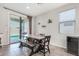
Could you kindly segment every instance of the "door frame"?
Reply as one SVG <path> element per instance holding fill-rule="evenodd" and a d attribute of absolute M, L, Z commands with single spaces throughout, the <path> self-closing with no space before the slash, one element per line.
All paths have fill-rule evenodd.
<path fill-rule="evenodd" d="M 8 24 L 9 26 L 8 26 L 8 29 L 9 30 L 8 33 L 9 34 L 8 37 L 9 37 L 9 44 L 12 44 L 12 43 L 10 43 L 10 20 L 11 20 L 11 15 L 17 16 L 20 17 L 20 22 L 21 22 L 22 18 L 22 17 L 14 14 L 11 14 L 9 15 L 10 18 L 9 19 L 9 21 Z M 26 16 L 27 17 L 28 22 L 30 23 L 28 24 L 29 25 L 29 34 L 32 34 L 32 17 L 29 16 Z M 20 32 L 19 33 L 20 33 L 20 39 L 21 39 L 21 32 L 22 32 L 22 29 L 20 29 Z M 20 23 L 20 26 L 22 26 L 22 24 Z M 21 27 L 20 27 L 21 28 Z"/>

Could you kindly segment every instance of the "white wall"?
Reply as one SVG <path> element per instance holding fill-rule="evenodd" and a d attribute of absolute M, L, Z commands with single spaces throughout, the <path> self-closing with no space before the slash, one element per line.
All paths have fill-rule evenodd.
<path fill-rule="evenodd" d="M 66 40 L 66 36 L 69 35 L 79 35 L 79 19 L 78 21 L 79 17 L 79 4 L 69 4 L 58 8 L 54 10 L 52 10 L 46 13 L 42 14 L 38 16 L 37 16 L 35 20 L 36 20 L 36 22 L 35 27 L 36 25 L 35 30 L 36 31 L 35 34 L 42 33 L 51 34 L 51 44 L 57 46 L 64 48 L 66 48 L 66 42 L 67 44 Z M 70 34 L 68 33 L 69 34 L 60 33 L 59 30 L 59 23 L 58 14 L 63 11 L 70 9 L 71 9 L 74 8 L 76 9 L 76 21 L 75 28 L 75 32 Z M 52 20 L 52 23 L 49 24 L 47 23 L 49 18 Z M 43 25 L 46 25 L 48 27 L 44 28 L 40 27 Z M 38 25 L 39 21 L 41 23 L 42 24 Z"/>
<path fill-rule="evenodd" d="M 3 33 L 1 34 L 0 35 L 2 35 L 2 45 L 4 45 L 8 44 L 8 40 L 9 42 L 8 38 L 7 33 L 8 35 L 8 29 L 7 31 L 8 27 L 8 14 L 6 12 L 8 11 L 4 10 L 1 6 L 0 9 L 0 33 Z"/>
<path fill-rule="evenodd" d="M 9 44 L 9 36 L 10 32 L 9 28 L 11 27 L 9 27 L 10 23 L 9 25 L 10 21 L 10 16 L 11 14 L 20 16 L 24 18 L 26 18 L 24 19 L 28 21 L 27 16 L 25 16 L 15 12 L 13 12 L 9 10 L 4 9 L 1 5 L 0 8 L 0 34 L 1 32 L 0 37 L 2 37 L 2 41 L 1 39 L 2 45 L 6 45 Z"/>

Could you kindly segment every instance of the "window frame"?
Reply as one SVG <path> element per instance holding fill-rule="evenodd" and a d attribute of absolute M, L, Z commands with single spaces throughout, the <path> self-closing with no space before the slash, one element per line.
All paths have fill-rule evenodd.
<path fill-rule="evenodd" d="M 59 14 L 65 12 L 69 10 L 71 10 L 75 9 L 75 20 L 71 20 L 72 23 L 73 21 L 74 23 L 74 31 L 73 32 L 69 32 L 70 33 L 75 33 L 76 29 L 76 16 L 77 12 L 76 14 L 76 8 L 70 8 L 72 9 L 67 9 L 58 13 L 58 17 L 59 21 L 58 28 L 58 32 L 61 33 L 65 34 L 68 33 L 67 31 L 66 33 L 64 32 L 59 31 L 61 30 L 60 27 L 61 22 L 60 21 L 60 16 L 59 18 L 60 15 Z M 68 22 L 70 22 L 70 21 L 63 21 L 63 23 Z"/>

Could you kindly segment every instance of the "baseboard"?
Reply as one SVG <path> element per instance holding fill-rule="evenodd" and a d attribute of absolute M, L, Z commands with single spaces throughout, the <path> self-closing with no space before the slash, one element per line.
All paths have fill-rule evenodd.
<path fill-rule="evenodd" d="M 66 47 L 60 45 L 49 43 L 54 46 L 55 46 L 66 49 Z"/>

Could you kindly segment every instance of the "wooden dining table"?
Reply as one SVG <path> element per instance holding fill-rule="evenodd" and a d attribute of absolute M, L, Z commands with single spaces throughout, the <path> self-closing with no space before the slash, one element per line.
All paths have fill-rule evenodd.
<path fill-rule="evenodd" d="M 42 40 L 46 37 L 45 36 L 37 35 L 27 35 L 26 37 L 30 39 L 36 40 L 38 43 L 37 44 L 39 45 L 35 52 L 33 54 L 37 53 L 41 50 L 40 46 L 41 40 Z"/>
<path fill-rule="evenodd" d="M 39 35 L 28 35 L 25 37 L 30 38 L 31 38 L 35 39 L 40 40 L 46 37 Z"/>

